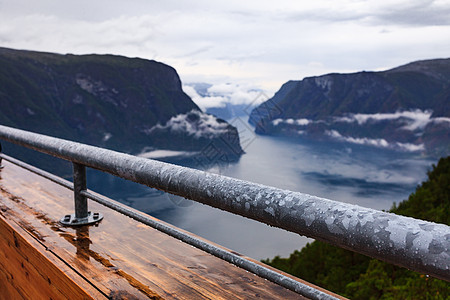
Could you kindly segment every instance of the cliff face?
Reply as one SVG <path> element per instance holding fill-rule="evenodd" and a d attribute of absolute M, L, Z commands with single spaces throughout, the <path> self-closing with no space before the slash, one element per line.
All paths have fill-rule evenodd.
<path fill-rule="evenodd" d="M 450 59 L 438 59 L 411 63 L 385 72 L 360 72 L 352 74 L 331 74 L 315 77 L 306 78 L 300 81 L 290 81 L 282 86 L 275 96 L 252 111 L 250 121 L 256 128 L 256 133 L 307 137 L 317 139 L 332 139 L 359 144 L 363 144 L 406 151 L 419 151 L 436 156 L 448 154 L 450 149 Z"/>
<path fill-rule="evenodd" d="M 242 153 L 236 129 L 230 125 L 224 126 L 222 120 L 204 115 L 189 97 L 182 91 L 180 80 L 175 70 L 171 67 L 155 61 L 109 55 L 64 55 L 0 48 L 0 124 L 130 153 L 138 154 L 145 148 L 152 148 L 200 151 L 210 143 L 228 141 L 222 151 L 238 156 Z M 164 125 L 174 118 L 191 113 L 208 118 L 209 126 L 213 128 L 220 127 L 221 130 L 212 135 L 208 133 L 208 126 L 201 127 L 201 118 L 190 120 L 189 124 L 200 131 L 194 133 L 190 130 L 179 128 L 175 131 Z M 233 136 L 233 140 L 229 142 L 229 136 Z"/>

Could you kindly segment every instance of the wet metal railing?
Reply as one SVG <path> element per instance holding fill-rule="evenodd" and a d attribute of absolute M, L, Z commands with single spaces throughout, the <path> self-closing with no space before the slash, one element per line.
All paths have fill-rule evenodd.
<path fill-rule="evenodd" d="M 322 241 L 445 280 L 450 282 L 450 226 L 429 222 L 317 197 L 297 192 L 289 191 L 197 170 L 139 157 L 16 129 L 0 125 L 0 139 L 10 142 L 70 161 L 76 166 L 81 165 L 100 170 L 145 185 L 243 216 L 277 227 Z M 96 200 L 86 190 L 85 186 L 79 190 L 79 195 Z M 228 260 L 235 263 L 233 257 Z"/>

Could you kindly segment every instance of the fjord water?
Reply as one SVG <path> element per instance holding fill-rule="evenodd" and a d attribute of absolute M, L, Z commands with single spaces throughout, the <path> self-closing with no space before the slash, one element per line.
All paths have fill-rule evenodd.
<path fill-rule="evenodd" d="M 381 210 L 388 210 L 394 203 L 406 199 L 419 183 L 426 178 L 426 173 L 436 161 L 424 158 L 417 153 L 396 152 L 364 146 L 345 143 L 314 142 L 303 140 L 256 135 L 245 121 L 231 122 L 239 128 L 242 145 L 246 153 L 237 162 L 226 164 L 222 163 L 210 166 L 207 171 L 267 185 Z M 88 171 L 88 186 L 94 190 L 146 213 L 241 253 L 256 259 L 269 258 L 276 255 L 287 256 L 296 249 L 303 247 L 310 239 L 248 219 L 143 186 L 95 171 Z M 184 158 L 165 158 L 165 161 L 196 168 L 202 168 L 193 157 Z"/>

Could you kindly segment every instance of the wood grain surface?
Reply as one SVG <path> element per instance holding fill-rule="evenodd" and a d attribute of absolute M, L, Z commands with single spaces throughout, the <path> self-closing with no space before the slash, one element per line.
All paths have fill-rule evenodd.
<path fill-rule="evenodd" d="M 95 299 L 239 299 L 306 299 L 301 296 L 160 232 L 94 202 L 89 201 L 89 210 L 103 213 L 104 219 L 96 226 L 85 226 L 74 229 L 60 225 L 58 221 L 64 215 L 73 212 L 73 192 L 8 162 L 2 161 L 5 166 L 0 172 L 0 299 L 82 299 L 91 297 Z"/>

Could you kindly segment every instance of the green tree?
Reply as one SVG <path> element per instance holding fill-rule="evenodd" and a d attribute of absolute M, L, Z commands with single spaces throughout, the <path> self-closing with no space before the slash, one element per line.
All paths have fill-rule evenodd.
<path fill-rule="evenodd" d="M 414 193 L 411 194 L 408 199 L 402 202 L 397 206 L 394 204 L 390 211 L 397 214 L 408 216 L 416 218 L 450 225 L 450 157 L 440 159 L 437 166 L 433 165 L 432 170 L 427 173 L 428 177 L 428 180 L 419 185 Z"/>

